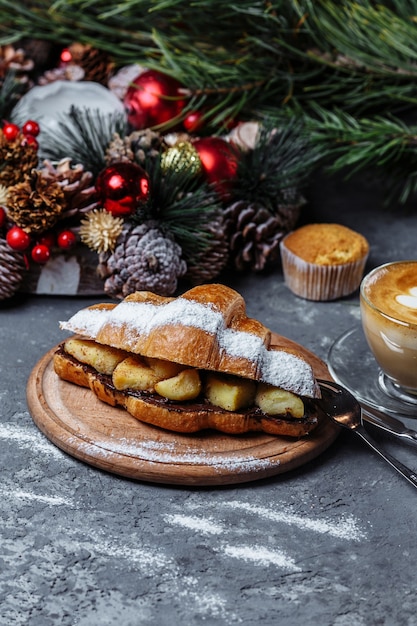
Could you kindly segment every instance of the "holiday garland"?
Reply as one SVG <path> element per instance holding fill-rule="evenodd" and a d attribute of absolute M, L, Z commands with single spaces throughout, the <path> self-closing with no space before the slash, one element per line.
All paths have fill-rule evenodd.
<path fill-rule="evenodd" d="M 21 278 L 33 263 L 45 263 L 56 254 L 68 254 L 76 243 L 97 253 L 97 266 L 108 294 L 119 297 L 131 288 L 147 287 L 160 272 L 160 290 L 170 294 L 182 279 L 198 283 L 214 279 L 226 266 L 246 271 L 261 271 L 277 261 L 278 241 L 298 221 L 305 185 L 318 165 L 351 173 L 364 169 L 383 175 L 396 201 L 407 202 L 417 190 L 416 129 L 414 110 L 416 106 L 417 0 L 392 0 L 388 2 L 312 0 L 225 3 L 203 0 L 189 4 L 181 0 L 124 0 L 111 8 L 104 2 L 11 3 L 0 0 L 0 109 L 5 123 L 0 133 L 0 297 L 8 297 L 18 289 Z M 74 104 L 52 129 L 31 114 L 18 115 L 20 103 L 37 88 L 59 83 L 89 85 L 92 81 L 118 100 L 111 114 Z M 146 265 L 131 256 L 132 248 L 141 249 Z"/>
<path fill-rule="evenodd" d="M 211 134 L 206 128 L 203 115 L 194 110 L 183 116 L 187 106 L 182 94 L 182 85 L 162 73 L 135 65 L 117 69 L 108 62 L 108 88 L 84 79 L 85 73 L 74 71 L 80 61 L 70 53 L 74 46 L 62 50 L 56 72 L 49 69 L 41 73 L 24 94 L 13 100 L 8 120 L 0 130 L 1 235 L 0 296 L 6 298 L 14 294 L 33 265 L 45 265 L 59 255 L 72 254 L 76 245 L 90 249 L 97 255 L 97 272 L 108 295 L 119 299 L 140 288 L 171 296 L 181 281 L 197 284 L 212 281 L 227 267 L 250 271 L 261 271 L 279 260 L 279 241 L 296 223 L 304 200 L 302 190 L 319 156 L 307 140 L 302 126 L 292 121 L 279 130 L 270 122 L 234 122 L 227 133 Z M 55 104 L 72 95 L 77 102 L 80 88 L 90 91 L 97 100 L 89 107 L 71 104 L 65 113 L 54 111 Z M 101 111 L 103 93 L 118 103 L 117 110 Z M 35 109 L 41 112 L 40 120 L 26 118 Z M 26 58 L 22 50 L 18 50 L 19 59 Z M 42 107 L 49 112 L 42 118 Z M 94 50 L 93 59 L 99 61 Z"/>

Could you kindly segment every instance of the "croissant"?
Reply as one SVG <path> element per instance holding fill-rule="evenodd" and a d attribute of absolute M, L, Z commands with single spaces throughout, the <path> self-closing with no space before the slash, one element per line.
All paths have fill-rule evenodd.
<path fill-rule="evenodd" d="M 194 287 L 177 298 L 162 297 L 147 291 L 134 292 L 118 304 L 110 303 L 93 305 L 79 311 L 67 321 L 60 323 L 61 328 L 74 334 L 61 344 L 54 356 L 54 370 L 62 379 L 91 389 L 99 399 L 113 406 L 121 406 L 134 417 L 149 424 L 175 432 L 188 433 L 211 429 L 234 435 L 255 431 L 299 438 L 317 427 L 318 419 L 313 400 L 321 396 L 311 365 L 282 337 L 272 346 L 270 330 L 257 320 L 247 317 L 245 301 L 241 295 L 225 285 L 212 284 Z"/>

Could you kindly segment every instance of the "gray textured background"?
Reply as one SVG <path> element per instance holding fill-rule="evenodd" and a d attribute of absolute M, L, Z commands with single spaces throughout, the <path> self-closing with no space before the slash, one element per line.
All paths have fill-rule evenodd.
<path fill-rule="evenodd" d="M 0 626 L 106 626 L 232 624 L 351 626 L 379 625 L 410 626 L 417 624 L 416 522 L 417 491 L 351 434 L 343 433 L 325 453 L 301 468 L 278 477 L 244 485 L 218 488 L 181 488 L 131 481 L 95 469 L 59 451 L 37 430 L 26 407 L 25 384 L 36 361 L 63 337 L 57 322 L 98 299 L 82 298 L 20 296 L 0 304 L 0 512 Z M 311 303 L 295 297 L 285 288 L 279 268 L 268 276 L 236 276 L 229 282 L 246 298 L 248 311 L 272 329 L 294 339 L 325 359 L 330 345 L 343 332 L 359 322 L 358 294 L 334 303 Z M 415 257 L 417 213 L 382 209 L 383 191 L 363 181 L 345 182 L 336 179 L 316 182 L 306 220 L 343 222 L 368 236 L 371 246 L 370 267 L 390 260 Z M 417 468 L 417 449 L 383 438 L 384 445 L 410 466 Z"/>

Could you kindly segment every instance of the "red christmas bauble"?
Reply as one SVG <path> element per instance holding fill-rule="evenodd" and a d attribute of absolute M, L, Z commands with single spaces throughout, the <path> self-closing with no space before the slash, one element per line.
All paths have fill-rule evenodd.
<path fill-rule="evenodd" d="M 124 99 L 124 103 L 127 113 L 129 124 L 136 130 L 144 129 L 166 123 L 181 114 L 185 104 L 179 91 L 182 86 L 178 81 L 160 72 L 153 70 L 147 70 L 137 77 L 127 91 Z"/>
<path fill-rule="evenodd" d="M 46 264 L 50 257 L 50 248 L 43 244 L 38 244 L 33 247 L 31 252 L 31 256 L 33 261 L 39 264 Z"/>
<path fill-rule="evenodd" d="M 8 244 L 13 250 L 20 251 L 24 251 L 29 247 L 30 243 L 30 236 L 21 228 L 17 226 L 13 226 L 6 234 L 6 240 Z"/>
<path fill-rule="evenodd" d="M 209 183 L 213 184 L 216 190 L 223 199 L 229 197 L 237 173 L 239 158 L 239 153 L 233 146 L 224 140 L 218 137 L 207 137 L 196 140 L 192 142 L 198 153 L 206 179 Z"/>
<path fill-rule="evenodd" d="M 74 232 L 70 230 L 63 230 L 58 234 L 57 241 L 59 248 L 64 249 L 70 249 L 75 245 L 76 241 L 76 236 Z"/>
<path fill-rule="evenodd" d="M 143 168 L 136 164 L 128 162 L 120 162 L 107 167 L 98 176 L 96 182 L 96 190 L 100 201 L 103 207 L 112 214 L 121 217 L 131 215 L 140 205 L 145 203 L 149 195 L 149 179 L 147 174 Z"/>

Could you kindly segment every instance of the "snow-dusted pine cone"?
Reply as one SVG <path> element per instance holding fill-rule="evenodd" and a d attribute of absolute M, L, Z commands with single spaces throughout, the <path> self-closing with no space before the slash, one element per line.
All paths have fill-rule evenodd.
<path fill-rule="evenodd" d="M 104 288 L 105 292 L 112 297 L 123 298 L 132 293 L 139 290 L 148 290 L 163 296 L 172 295 L 176 290 L 179 278 L 185 274 L 187 267 L 185 262 L 181 257 L 182 251 L 180 247 L 169 235 L 162 233 L 155 221 L 149 221 L 136 226 L 126 224 L 118 240 L 113 253 L 102 253 L 99 258 L 98 274 L 105 279 Z"/>
<path fill-rule="evenodd" d="M 160 134 L 149 129 L 145 129 L 132 132 L 131 134 L 122 138 L 118 133 L 114 134 L 112 142 L 108 146 L 105 157 L 106 164 L 109 165 L 115 162 L 126 161 L 135 162 L 142 165 L 144 164 L 147 156 L 152 157 L 158 155 L 163 141 Z"/>
<path fill-rule="evenodd" d="M 26 269 L 24 258 L 23 254 L 10 248 L 5 239 L 0 237 L 0 300 L 6 299 L 12 297 L 19 287 L 22 282 Z"/>
<path fill-rule="evenodd" d="M 241 200 L 234 203 L 225 209 L 225 218 L 230 245 L 231 260 L 235 267 L 240 271 L 246 270 L 261 271 L 279 258 L 279 243 L 288 230 L 283 227 L 283 220 L 272 214 L 265 208 L 254 203 Z"/>

